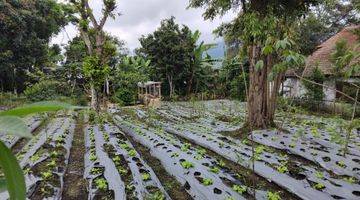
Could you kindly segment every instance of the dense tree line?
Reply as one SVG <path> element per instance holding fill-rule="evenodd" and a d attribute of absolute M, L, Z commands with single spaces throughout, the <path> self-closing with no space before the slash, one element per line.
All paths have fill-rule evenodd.
<path fill-rule="evenodd" d="M 65 5 L 54 0 L 28 1 L 2 0 L 0 4 L 0 79 L 2 91 L 21 92 L 29 85 L 29 96 L 39 91 L 48 84 L 54 87 L 65 87 L 69 93 L 58 95 L 70 95 L 87 94 L 92 97 L 92 107 L 97 110 L 103 98 L 125 104 L 133 104 L 136 100 L 137 82 L 152 80 L 162 82 L 162 94 L 167 98 L 189 98 L 196 95 L 202 98 L 233 98 L 250 101 L 248 121 L 258 127 L 263 127 L 271 124 L 275 112 L 278 87 L 284 79 L 284 73 L 289 67 L 302 66 L 303 55 L 309 55 L 322 42 L 346 26 L 359 22 L 358 12 L 359 2 L 355 0 L 339 1 L 335 0 L 321 1 L 314 0 L 268 1 L 264 4 L 257 0 L 245 1 L 229 0 L 190 0 L 190 7 L 205 7 L 204 18 L 210 19 L 234 9 L 242 10 L 233 21 L 219 27 L 214 33 L 223 38 L 226 45 L 225 57 L 221 60 L 212 59 L 207 53 L 209 49 L 214 48 L 215 44 L 206 44 L 199 40 L 201 33 L 186 26 L 177 24 L 174 17 L 162 20 L 159 28 L 152 33 L 139 38 L 141 46 L 137 49 L 134 56 L 129 56 L 124 41 L 105 32 L 103 28 L 108 18 L 116 16 L 116 0 L 103 0 L 103 12 L 99 19 L 95 18 L 87 0 L 73 0 Z M 56 34 L 68 23 L 74 23 L 80 33 L 65 46 L 63 53 L 58 45 L 49 46 L 50 38 Z M 214 64 L 218 62 L 223 64 L 219 67 Z"/>

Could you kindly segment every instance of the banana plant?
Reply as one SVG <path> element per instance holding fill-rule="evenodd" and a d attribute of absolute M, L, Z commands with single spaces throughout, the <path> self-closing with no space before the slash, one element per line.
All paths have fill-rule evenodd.
<path fill-rule="evenodd" d="M 9 110 L 0 112 L 0 133 L 16 136 L 23 138 L 31 138 L 32 135 L 26 124 L 24 122 L 21 117 L 32 114 L 42 112 L 56 111 L 66 109 L 75 109 L 80 107 L 73 106 L 69 104 L 59 102 L 48 101 L 44 102 L 40 102 L 19 107 Z M 26 186 L 23 172 L 17 161 L 16 157 L 12 154 L 11 150 L 0 140 L 0 166 L 5 177 L 0 179 L 0 192 L 7 190 L 9 194 L 11 200 L 25 200 L 26 196 Z"/>

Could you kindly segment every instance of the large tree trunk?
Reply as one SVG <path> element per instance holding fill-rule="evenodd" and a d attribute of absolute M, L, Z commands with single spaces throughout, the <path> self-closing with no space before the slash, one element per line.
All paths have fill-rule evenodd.
<path fill-rule="evenodd" d="M 91 108 L 97 112 L 101 111 L 100 110 L 99 98 L 98 93 L 95 88 L 93 84 L 91 82 Z"/>
<path fill-rule="evenodd" d="M 253 45 L 249 47 L 250 68 L 249 77 L 249 92 L 247 102 L 248 111 L 247 120 L 247 125 L 252 129 L 259 129 L 268 127 L 272 122 L 269 121 L 268 114 L 268 106 L 267 101 L 268 95 L 268 84 L 267 79 L 268 73 L 267 66 L 267 62 L 264 62 L 264 66 L 260 69 L 255 69 L 255 64 L 256 66 L 257 61 L 261 59 L 261 47 L 259 46 Z"/>
<path fill-rule="evenodd" d="M 195 72 L 192 72 L 190 77 L 187 83 L 187 95 L 190 95 L 192 91 L 193 87 L 194 73 Z"/>
<path fill-rule="evenodd" d="M 171 75 L 167 75 L 167 77 L 169 85 L 169 97 L 172 98 L 174 93 L 174 92 L 173 77 Z"/>

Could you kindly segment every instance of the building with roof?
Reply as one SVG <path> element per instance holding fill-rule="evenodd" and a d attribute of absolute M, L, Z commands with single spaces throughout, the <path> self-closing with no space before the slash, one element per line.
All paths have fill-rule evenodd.
<path fill-rule="evenodd" d="M 341 31 L 327 40 L 323 43 L 317 47 L 316 51 L 306 59 L 305 67 L 303 71 L 297 71 L 292 69 L 287 71 L 285 76 L 286 78 L 283 85 L 285 95 L 291 97 L 304 97 L 306 90 L 301 81 L 299 76 L 306 78 L 311 76 L 315 68 L 318 67 L 318 68 L 326 78 L 323 84 L 327 87 L 322 87 L 325 95 L 324 100 L 327 101 L 333 101 L 341 95 L 336 93 L 336 90 L 342 91 L 342 86 L 347 83 L 360 83 L 360 73 L 352 73 L 351 77 L 345 78 L 343 76 L 339 76 L 339 74 L 344 74 L 353 69 L 349 67 L 360 62 L 360 57 L 356 56 L 351 59 L 348 66 L 346 66 L 339 71 L 336 70 L 335 66 L 332 61 L 332 55 L 335 51 L 336 44 L 344 40 L 347 49 L 360 53 L 360 40 L 359 35 L 354 32 L 356 31 L 360 31 L 360 25 L 356 26 L 350 26 L 345 28 Z"/>

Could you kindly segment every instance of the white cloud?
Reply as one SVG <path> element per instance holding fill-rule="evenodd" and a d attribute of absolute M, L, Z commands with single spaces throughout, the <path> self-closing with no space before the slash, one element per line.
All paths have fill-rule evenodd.
<path fill-rule="evenodd" d="M 202 34 L 200 39 L 210 43 L 214 43 L 215 37 L 211 32 L 223 22 L 229 22 L 236 14 L 231 12 L 221 18 L 218 18 L 212 21 L 205 21 L 202 16 L 203 10 L 201 9 L 187 9 L 188 1 L 184 0 L 118 0 L 118 6 L 117 11 L 123 15 L 117 16 L 115 20 L 109 19 L 104 28 L 108 32 L 126 41 L 129 49 L 132 50 L 140 46 L 138 39 L 143 35 L 151 33 L 159 26 L 161 20 L 173 16 L 176 18 L 177 23 L 187 25 L 193 30 L 199 29 Z M 62 44 L 66 44 L 69 38 L 76 36 L 77 32 L 76 27 L 70 25 L 64 28 L 70 37 L 63 31 L 53 38 L 53 43 Z M 94 0 L 89 4 L 94 10 L 96 17 L 101 15 L 102 0 Z"/>

